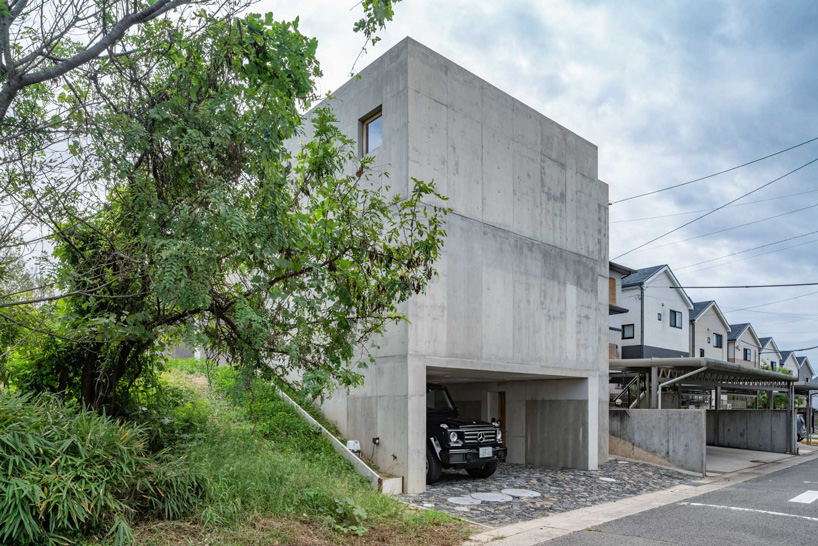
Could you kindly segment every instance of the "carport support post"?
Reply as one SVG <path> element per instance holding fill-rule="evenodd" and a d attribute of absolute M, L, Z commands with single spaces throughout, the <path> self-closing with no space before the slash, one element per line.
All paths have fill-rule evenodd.
<path fill-rule="evenodd" d="M 721 385 L 716 387 L 715 414 L 715 424 L 714 439 L 715 445 L 720 445 L 720 435 L 719 424 L 720 420 L 719 416 L 719 412 L 721 408 L 721 397 L 722 389 Z"/>
<path fill-rule="evenodd" d="M 658 368 L 654 366 L 655 367 L 651 367 L 650 384 L 650 408 L 655 410 L 658 406 Z"/>
<path fill-rule="evenodd" d="M 797 454 L 797 438 L 794 399 L 794 383 L 790 383 L 789 386 L 787 398 L 788 415 L 790 424 L 788 441 L 790 446 L 790 453 Z"/>

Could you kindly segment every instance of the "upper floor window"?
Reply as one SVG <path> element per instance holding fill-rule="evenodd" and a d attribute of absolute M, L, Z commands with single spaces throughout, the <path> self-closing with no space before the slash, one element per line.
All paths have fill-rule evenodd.
<path fill-rule="evenodd" d="M 682 312 L 670 310 L 670 326 L 681 329 L 682 327 L 683 316 Z"/>
<path fill-rule="evenodd" d="M 772 370 L 776 370 L 777 364 L 777 362 L 775 361 L 771 361 L 770 364 Z"/>
<path fill-rule="evenodd" d="M 744 348 L 743 351 L 743 356 L 745 361 L 752 361 L 752 350 L 748 348 Z"/>
<path fill-rule="evenodd" d="M 623 325 L 622 330 L 622 338 L 625 339 L 633 339 L 634 337 L 634 324 L 626 324 L 628 325 Z"/>
<path fill-rule="evenodd" d="M 362 120 L 362 149 L 363 155 L 369 154 L 381 146 L 382 142 L 382 111 L 379 107 L 375 112 Z"/>
<path fill-rule="evenodd" d="M 700 357 L 705 357 L 705 350 L 702 348 L 700 348 Z"/>
<path fill-rule="evenodd" d="M 713 334 L 713 346 L 716 348 L 721 348 L 723 343 L 723 338 L 722 334 Z"/>

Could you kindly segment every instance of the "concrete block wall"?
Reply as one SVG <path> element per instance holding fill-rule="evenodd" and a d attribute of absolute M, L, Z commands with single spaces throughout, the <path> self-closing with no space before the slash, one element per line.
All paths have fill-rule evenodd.
<path fill-rule="evenodd" d="M 408 194 L 411 177 L 435 181 L 439 190 L 449 197 L 448 234 L 437 276 L 424 294 L 410 300 L 404 309 L 411 322 L 394 327 L 378 343 L 377 364 L 365 373 L 365 386 L 346 395 L 338 392 L 324 409 L 346 435 L 361 440 L 366 447 L 374 435 L 382 439 L 373 459 L 381 468 L 404 476 L 407 492 L 417 492 L 425 488 L 425 384 L 427 367 L 537 374 L 544 378 L 562 377 L 581 385 L 571 391 L 572 400 L 586 402 L 572 426 L 583 431 L 582 456 L 555 457 L 567 465 L 590 468 L 607 459 L 608 244 L 607 185 L 597 179 L 597 147 L 415 41 L 407 38 L 363 70 L 361 76 L 338 89 L 329 103 L 345 133 L 357 139 L 361 118 L 380 106 L 383 113 L 383 145 L 374 152 L 376 169 L 389 172 L 389 179 L 373 179 L 372 184 L 389 185 L 393 193 Z M 542 403 L 533 405 L 532 417 L 562 410 Z M 559 388 L 544 389 L 553 400 L 567 400 Z M 530 431 L 545 438 L 549 425 L 543 422 L 540 430 Z"/>

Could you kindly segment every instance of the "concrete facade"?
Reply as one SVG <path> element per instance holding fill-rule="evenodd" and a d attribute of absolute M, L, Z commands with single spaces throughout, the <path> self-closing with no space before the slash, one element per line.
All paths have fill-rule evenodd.
<path fill-rule="evenodd" d="M 710 302 L 698 316 L 690 319 L 690 356 L 695 357 L 704 357 L 727 361 L 728 334 L 730 330 L 729 324 L 715 302 Z M 720 336 L 720 347 L 716 346 L 717 336 Z"/>
<path fill-rule="evenodd" d="M 607 456 L 608 242 L 608 186 L 597 179 L 597 147 L 408 37 L 379 58 L 337 91 L 329 102 L 344 133 L 359 139 L 362 118 L 381 108 L 384 143 L 374 153 L 374 171 L 388 171 L 389 177 L 374 182 L 404 196 L 409 192 L 412 178 L 435 181 L 439 191 L 448 197 L 447 237 L 438 272 L 425 293 L 410 300 L 404 310 L 410 321 L 392 328 L 377 344 L 376 364 L 366 371 L 364 386 L 349 393 L 336 393 L 323 407 L 346 437 L 357 439 L 383 470 L 403 477 L 406 493 L 425 490 L 425 384 L 428 380 L 447 384 L 465 411 L 488 415 L 492 398 L 503 388 L 510 461 L 594 469 Z M 372 446 L 372 437 L 380 438 L 380 446 Z"/>
<path fill-rule="evenodd" d="M 705 410 L 658 409 L 650 410 L 634 409 L 636 410 L 611 410 L 609 419 L 610 427 L 610 454 L 678 468 L 704 474 L 706 470 L 706 451 Z"/>
<path fill-rule="evenodd" d="M 691 302 L 668 267 L 664 266 L 659 268 L 643 281 L 634 285 L 628 285 L 628 278 L 633 276 L 624 277 L 620 305 L 629 311 L 620 316 L 623 330 L 622 347 L 622 358 L 679 357 L 690 356 L 689 312 L 693 307 Z M 671 326 L 671 311 L 682 313 L 679 327 Z M 633 325 L 633 338 L 625 338 L 624 331 L 628 325 Z"/>

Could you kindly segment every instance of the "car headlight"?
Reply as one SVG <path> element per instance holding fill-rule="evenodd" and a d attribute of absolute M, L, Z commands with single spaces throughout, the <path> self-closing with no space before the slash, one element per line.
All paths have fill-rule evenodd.
<path fill-rule="evenodd" d="M 458 434 L 455 432 L 453 431 L 449 433 L 449 441 L 452 443 L 456 443 L 460 440 L 458 438 Z"/>
<path fill-rule="evenodd" d="M 497 431 L 496 437 L 498 442 L 502 442 L 503 437 L 502 430 L 498 428 Z"/>

